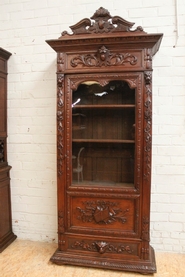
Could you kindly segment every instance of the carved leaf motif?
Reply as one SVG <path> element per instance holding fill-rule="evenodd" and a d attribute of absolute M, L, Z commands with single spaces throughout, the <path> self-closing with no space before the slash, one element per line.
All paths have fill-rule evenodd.
<path fill-rule="evenodd" d="M 80 55 L 72 59 L 70 63 L 72 67 L 76 67 L 79 63 L 80 64 L 90 67 L 97 66 L 97 62 L 98 63 L 96 56 L 95 58 L 95 55 L 91 55 L 90 54 L 86 55 L 81 55 L 80 57 Z"/>
<path fill-rule="evenodd" d="M 111 66 L 125 65 L 126 63 L 130 63 L 130 65 L 135 65 L 137 62 L 137 57 L 129 53 L 121 53 L 111 54 L 109 50 L 104 46 L 102 46 L 97 52 L 96 54 L 93 54 L 79 55 L 73 58 L 70 63 L 72 67 L 76 67 L 80 64 L 84 65 L 82 66 L 92 67 Z"/>
<path fill-rule="evenodd" d="M 88 251 L 93 251 L 93 252 L 97 251 L 101 254 L 106 253 L 114 253 L 121 254 L 127 252 L 125 253 L 132 254 L 133 252 L 133 251 L 129 245 L 118 245 L 118 246 L 111 243 L 111 244 L 108 243 L 104 241 L 97 241 L 90 243 L 83 241 L 75 241 L 75 242 L 72 246 L 71 244 L 71 248 L 82 249 Z"/>

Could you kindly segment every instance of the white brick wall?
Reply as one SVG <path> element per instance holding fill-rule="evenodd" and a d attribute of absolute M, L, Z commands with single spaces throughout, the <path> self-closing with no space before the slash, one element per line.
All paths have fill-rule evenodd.
<path fill-rule="evenodd" d="M 0 30 L 1 46 L 12 53 L 9 63 L 8 94 L 8 162 L 12 165 L 11 178 L 13 221 L 13 229 L 19 238 L 26 239 L 48 241 L 57 240 L 56 197 L 56 142 L 55 138 L 56 132 L 55 118 L 56 88 L 56 54 L 45 42 L 46 39 L 57 38 L 63 30 L 70 30 L 69 27 L 83 18 L 92 16 L 95 11 L 100 7 L 100 1 L 82 0 L 70 0 L 66 1 L 54 0 L 0 0 Z M 112 16 L 118 15 L 143 27 L 146 32 L 164 33 L 164 37 L 159 51 L 153 61 L 154 68 L 153 83 L 153 153 L 151 233 L 151 243 L 156 250 L 176 252 L 185 252 L 185 246 L 185 9 L 184 0 L 157 0 L 153 1 L 143 0 L 102 0 L 101 5 L 109 10 Z"/>

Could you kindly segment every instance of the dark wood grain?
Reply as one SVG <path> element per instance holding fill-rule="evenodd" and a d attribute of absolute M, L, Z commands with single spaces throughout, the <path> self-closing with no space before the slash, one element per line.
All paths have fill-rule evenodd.
<path fill-rule="evenodd" d="M 155 254 L 150 245 L 150 204 L 151 182 L 151 150 L 152 128 L 152 60 L 154 54 L 158 51 L 163 34 L 148 34 L 140 27 L 132 29 L 134 23 L 129 22 L 118 16 L 111 16 L 107 10 L 101 7 L 94 14 L 90 19 L 83 19 L 71 27 L 72 35 L 64 31 L 59 39 L 47 40 L 48 44 L 57 52 L 57 156 L 58 196 L 58 249 L 51 258 L 51 261 L 57 264 L 69 264 L 108 269 L 140 272 L 146 274 L 156 272 Z"/>
<path fill-rule="evenodd" d="M 6 144 L 7 136 L 7 62 L 11 54 L 7 51 L 1 48 L 0 49 L 0 252 L 2 252 L 16 237 L 12 231 L 12 227 L 11 204 L 10 181 L 10 172 L 9 174 L 11 168 L 8 164 L 7 159 L 7 148 Z"/>

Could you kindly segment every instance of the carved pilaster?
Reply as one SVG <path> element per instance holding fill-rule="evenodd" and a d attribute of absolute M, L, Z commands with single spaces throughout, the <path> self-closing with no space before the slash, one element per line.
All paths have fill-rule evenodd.
<path fill-rule="evenodd" d="M 151 156 L 152 136 L 152 86 L 151 88 L 152 82 L 152 73 L 149 71 L 144 73 L 145 87 L 145 94 L 144 113 L 144 117 L 145 121 L 144 128 L 144 148 L 145 152 L 144 163 L 144 176 L 148 181 L 150 180 L 151 170 Z"/>
<path fill-rule="evenodd" d="M 142 220 L 142 243 L 141 254 L 143 259 L 146 260 L 149 258 L 149 243 L 150 239 L 149 230 L 149 223 L 150 225 L 149 218 L 147 217 L 143 217 Z"/>
<path fill-rule="evenodd" d="M 151 169 L 151 162 L 152 140 L 152 73 L 151 71 L 147 71 L 145 72 L 144 73 L 145 91 L 144 100 L 144 192 L 143 199 L 144 205 L 149 205 L 150 201 L 150 197 Z M 142 235 L 141 233 L 142 243 L 141 254 L 143 259 L 146 260 L 149 258 L 149 243 L 150 239 L 149 234 L 149 210 L 145 210 L 143 207 L 142 228 Z"/>
<path fill-rule="evenodd" d="M 63 90 L 64 86 L 64 75 L 60 73 L 57 73 L 57 149 L 58 153 L 57 158 L 57 170 L 59 177 L 62 173 L 62 169 L 64 156 L 64 133 L 63 135 L 64 129 L 64 94 Z"/>

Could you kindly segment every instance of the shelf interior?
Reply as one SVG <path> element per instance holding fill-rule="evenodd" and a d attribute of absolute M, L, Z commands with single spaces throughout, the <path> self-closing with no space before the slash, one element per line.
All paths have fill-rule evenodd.
<path fill-rule="evenodd" d="M 104 88 L 97 83 L 92 85 L 81 84 L 76 91 L 73 91 L 72 103 L 72 156 L 73 184 L 77 183 L 82 185 L 97 186 L 98 183 L 102 186 L 128 186 L 133 186 L 134 182 L 134 170 L 135 148 L 135 90 L 129 88 L 128 84 L 123 81 L 110 81 Z"/>

